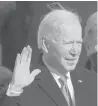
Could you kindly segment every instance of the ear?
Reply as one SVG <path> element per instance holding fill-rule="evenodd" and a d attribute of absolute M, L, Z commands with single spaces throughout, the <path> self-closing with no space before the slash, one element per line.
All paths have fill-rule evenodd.
<path fill-rule="evenodd" d="M 48 45 L 45 38 L 42 38 L 42 48 L 47 54 L 48 52 Z"/>

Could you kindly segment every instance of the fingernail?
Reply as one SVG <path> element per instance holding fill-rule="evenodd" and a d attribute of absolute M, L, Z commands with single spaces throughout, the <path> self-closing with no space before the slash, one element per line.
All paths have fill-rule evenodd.
<path fill-rule="evenodd" d="M 26 46 L 30 48 L 30 45 Z"/>

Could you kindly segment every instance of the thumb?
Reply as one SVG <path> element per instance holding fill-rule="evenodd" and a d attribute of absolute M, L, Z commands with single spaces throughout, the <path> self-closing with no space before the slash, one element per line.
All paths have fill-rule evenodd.
<path fill-rule="evenodd" d="M 35 69 L 31 72 L 30 77 L 30 81 L 31 83 L 34 79 L 41 71 L 40 69 Z"/>

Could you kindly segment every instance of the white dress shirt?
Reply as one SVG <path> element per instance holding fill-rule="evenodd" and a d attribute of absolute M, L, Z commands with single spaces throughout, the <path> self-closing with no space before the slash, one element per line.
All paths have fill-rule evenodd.
<path fill-rule="evenodd" d="M 71 79 L 70 74 L 70 72 L 69 72 L 66 74 L 67 78 L 67 84 L 71 97 L 72 100 L 74 100 L 74 91 Z M 56 82 L 60 89 L 61 87 L 61 83 L 59 82 L 59 78 L 62 77 L 54 73 L 51 73 Z"/>

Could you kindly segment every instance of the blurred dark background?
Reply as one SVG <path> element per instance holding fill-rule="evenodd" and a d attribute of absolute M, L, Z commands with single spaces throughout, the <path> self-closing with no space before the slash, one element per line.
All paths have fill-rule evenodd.
<path fill-rule="evenodd" d="M 18 52 L 20 53 L 23 47 L 29 44 L 32 47 L 33 51 L 32 60 L 31 65 L 33 69 L 35 65 L 38 60 L 39 52 L 39 51 L 37 48 L 37 39 L 36 41 L 37 36 L 37 32 L 39 24 L 42 18 L 46 13 L 50 11 L 50 9 L 45 5 L 47 4 L 54 3 L 51 1 L 16 1 L 18 2 L 12 1 L 0 1 L 0 42 L 2 45 L 2 64 L 8 68 L 12 70 L 13 70 L 15 59 Z M 83 29 L 83 37 L 84 35 L 84 30 L 88 17 L 93 13 L 97 11 L 97 1 L 60 1 L 61 4 L 69 9 L 74 10 L 80 15 L 82 19 L 82 24 L 81 22 Z M 77 66 L 83 65 L 81 66 L 83 66 L 87 58 L 85 49 L 83 44 L 83 47 L 79 62 Z"/>

